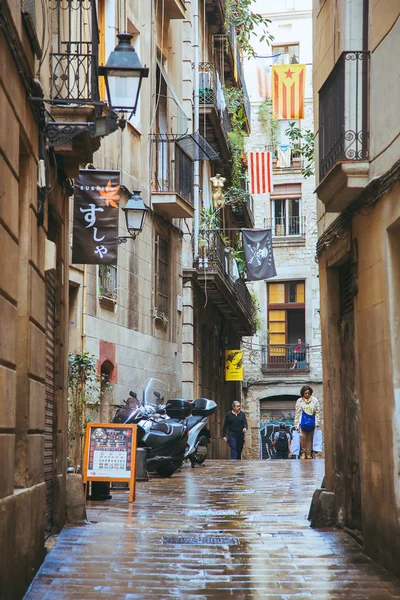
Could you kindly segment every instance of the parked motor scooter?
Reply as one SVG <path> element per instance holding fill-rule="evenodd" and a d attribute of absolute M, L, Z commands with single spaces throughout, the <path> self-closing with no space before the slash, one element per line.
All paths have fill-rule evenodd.
<path fill-rule="evenodd" d="M 132 391 L 130 397 L 123 406 L 118 408 L 112 422 L 117 423 L 135 423 L 138 427 L 137 446 L 147 450 L 147 467 L 149 471 L 155 471 L 162 477 L 169 477 L 182 465 L 188 440 L 188 427 L 181 422 L 168 418 L 177 415 L 182 419 L 190 415 L 192 410 L 191 403 L 183 399 L 171 399 L 164 405 L 164 383 L 153 378 L 146 381 L 143 390 L 143 397 L 141 403 Z"/>
<path fill-rule="evenodd" d="M 212 415 L 217 408 L 217 404 L 212 400 L 204 398 L 197 398 L 191 404 L 192 411 L 190 416 L 186 417 L 182 422 L 188 429 L 188 440 L 185 452 L 184 459 L 189 459 L 193 468 L 197 465 L 203 464 L 207 456 L 208 450 L 209 433 L 207 427 L 208 421 L 208 417 Z M 174 420 L 178 417 L 168 406 L 171 401 L 167 405 L 167 412 Z"/>

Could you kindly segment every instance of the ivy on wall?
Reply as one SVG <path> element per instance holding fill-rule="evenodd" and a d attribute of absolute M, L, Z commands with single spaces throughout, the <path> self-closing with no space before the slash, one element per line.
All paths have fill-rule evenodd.
<path fill-rule="evenodd" d="M 258 121 L 259 119 L 261 133 L 266 137 L 270 145 L 276 148 L 280 142 L 279 135 L 279 121 L 275 119 L 273 115 L 272 100 L 271 98 L 266 98 L 260 105 L 258 109 Z"/>

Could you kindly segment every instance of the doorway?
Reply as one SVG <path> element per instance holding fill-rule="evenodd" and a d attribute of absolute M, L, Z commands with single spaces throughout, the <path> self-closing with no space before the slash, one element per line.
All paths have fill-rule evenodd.
<path fill-rule="evenodd" d="M 281 422 L 285 422 L 288 433 L 291 433 L 294 425 L 295 411 L 295 405 L 299 395 L 285 394 L 281 395 L 275 396 L 260 401 L 260 456 L 262 460 L 272 459 L 275 453 L 272 448 L 273 435 L 279 430 Z"/>

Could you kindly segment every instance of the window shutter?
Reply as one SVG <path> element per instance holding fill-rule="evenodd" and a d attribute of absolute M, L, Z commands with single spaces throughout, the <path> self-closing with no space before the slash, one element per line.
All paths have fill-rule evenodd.
<path fill-rule="evenodd" d="M 33 51 L 39 60 L 42 56 L 42 50 L 37 36 L 36 17 L 36 13 L 35 0 L 22 0 L 21 10 L 22 14 L 22 19 Z"/>

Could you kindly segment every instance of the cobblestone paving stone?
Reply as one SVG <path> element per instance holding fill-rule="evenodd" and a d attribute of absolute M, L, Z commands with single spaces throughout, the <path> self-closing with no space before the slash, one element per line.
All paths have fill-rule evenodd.
<path fill-rule="evenodd" d="M 308 461 L 207 461 L 205 468 L 192 469 L 185 466 L 170 479 L 154 478 L 147 482 L 138 482 L 136 502 L 129 505 L 126 491 L 112 490 L 113 499 L 103 502 L 88 502 L 88 525 L 65 527 L 47 556 L 24 600 L 142 600 L 174 598 L 200 600 L 233 597 L 240 600 L 252 599 L 373 600 L 400 599 L 400 581 L 365 556 L 357 543 L 340 529 L 311 530 L 307 517 L 312 493 L 322 482 L 324 466 L 323 460 Z M 167 543 L 185 541 L 181 538 L 192 538 L 198 544 Z M 211 545 L 211 541 L 224 542 L 219 538 L 234 538 L 221 545 Z"/>

